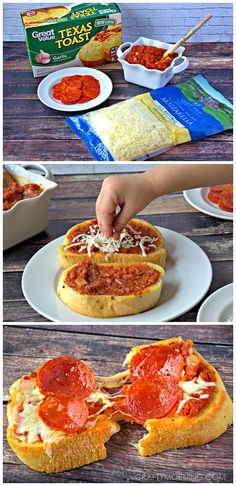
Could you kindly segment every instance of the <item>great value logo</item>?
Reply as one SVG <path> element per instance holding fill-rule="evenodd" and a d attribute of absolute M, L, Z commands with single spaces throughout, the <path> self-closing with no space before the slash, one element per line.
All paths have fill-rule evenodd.
<path fill-rule="evenodd" d="M 39 40 L 40 42 L 43 41 L 54 40 L 55 38 L 55 36 L 54 29 L 50 29 L 52 30 L 42 32 L 34 31 L 32 33 L 32 37 Z"/>

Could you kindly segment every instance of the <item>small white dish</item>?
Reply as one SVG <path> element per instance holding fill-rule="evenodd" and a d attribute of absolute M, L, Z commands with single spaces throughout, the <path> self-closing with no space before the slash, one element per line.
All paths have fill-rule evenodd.
<path fill-rule="evenodd" d="M 165 228 L 159 228 L 165 240 L 168 254 L 167 265 L 163 288 L 159 303 L 155 308 L 140 314 L 108 319 L 99 319 L 83 316 L 74 312 L 61 302 L 56 292 L 59 280 L 63 270 L 59 268 L 58 248 L 63 244 L 64 236 L 58 238 L 48 244 L 37 252 L 26 265 L 22 279 L 22 290 L 27 301 L 37 312 L 52 321 L 59 322 L 95 323 L 99 321 L 105 323 L 131 322 L 140 323 L 154 323 L 173 320 L 193 308 L 204 297 L 210 286 L 212 278 L 212 268 L 209 259 L 200 247 L 187 237 Z"/>
<path fill-rule="evenodd" d="M 168 50 L 173 45 L 156 40 L 140 37 L 134 42 L 125 42 L 118 48 L 117 57 L 123 68 L 125 80 L 132 83 L 151 89 L 156 89 L 164 86 L 172 79 L 174 75 L 181 72 L 187 68 L 189 64 L 188 58 L 182 55 L 185 49 L 183 46 L 176 49 L 178 56 L 172 62 L 170 66 L 163 71 L 160 71 L 156 69 L 149 69 L 139 64 L 130 64 L 125 60 L 134 45 L 139 45 L 152 46 Z"/>
<path fill-rule="evenodd" d="M 28 183 L 34 183 L 40 185 L 44 190 L 39 196 L 18 201 L 12 208 L 6 211 L 3 211 L 3 249 L 6 250 L 46 229 L 48 222 L 48 213 L 50 200 L 53 192 L 57 186 L 55 182 L 52 173 L 43 165 L 35 163 L 26 163 L 21 165 L 13 164 L 3 164 L 8 173 L 12 175 L 15 181 L 21 186 Z"/>
<path fill-rule="evenodd" d="M 203 303 L 198 312 L 197 317 L 197 322 L 233 322 L 233 284 L 231 283 L 219 289 L 209 296 Z"/>
<path fill-rule="evenodd" d="M 209 187 L 205 187 L 203 188 L 199 188 L 183 191 L 183 194 L 186 200 L 191 206 L 200 211 L 206 214 L 217 218 L 229 220 L 233 221 L 233 213 L 221 210 L 217 205 L 207 200 L 207 196 L 209 192 Z"/>
<path fill-rule="evenodd" d="M 70 68 L 64 69 L 54 72 L 50 74 L 40 82 L 37 92 L 38 97 L 42 103 L 51 108 L 57 110 L 67 112 L 78 112 L 82 111 L 89 110 L 99 105 L 105 101 L 110 95 L 112 91 L 113 87 L 112 82 L 108 76 L 100 70 L 84 67 L 72 67 Z M 71 76 L 73 75 L 91 75 L 99 81 L 100 85 L 100 94 L 94 99 L 86 103 L 79 104 L 79 103 L 70 105 L 61 103 L 60 101 L 53 98 L 52 93 L 52 88 L 55 84 L 59 83 L 62 78 L 66 76 Z"/>

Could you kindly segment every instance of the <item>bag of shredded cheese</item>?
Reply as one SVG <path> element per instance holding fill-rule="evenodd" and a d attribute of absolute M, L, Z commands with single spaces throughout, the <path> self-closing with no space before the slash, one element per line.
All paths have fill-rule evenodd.
<path fill-rule="evenodd" d="M 92 156 L 99 161 L 115 161 L 144 160 L 167 150 L 176 145 L 224 131 L 233 127 L 233 105 L 222 95 L 212 87 L 201 74 L 184 83 L 157 89 L 105 108 L 80 116 L 72 116 L 66 119 L 72 130 L 83 140 Z"/>

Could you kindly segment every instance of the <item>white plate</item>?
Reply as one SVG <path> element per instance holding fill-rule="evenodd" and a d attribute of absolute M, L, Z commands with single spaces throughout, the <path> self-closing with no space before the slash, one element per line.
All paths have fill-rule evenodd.
<path fill-rule="evenodd" d="M 165 240 L 168 254 L 167 267 L 162 294 L 157 307 L 137 315 L 107 319 L 100 319 L 103 323 L 116 322 L 154 323 L 171 320 L 183 314 L 195 306 L 204 296 L 208 290 L 212 279 L 212 269 L 210 261 L 201 248 L 185 236 L 164 228 L 159 228 Z M 58 248 L 63 244 L 64 235 L 51 242 L 37 252 L 26 265 L 22 279 L 22 287 L 25 298 L 36 311 L 52 321 L 69 322 L 97 322 L 98 319 L 84 316 L 74 312 L 62 303 L 56 293 L 58 282 L 62 271 L 59 267 Z"/>
<path fill-rule="evenodd" d="M 84 67 L 73 67 L 71 68 L 63 69 L 50 74 L 40 82 L 37 92 L 39 98 L 42 103 L 49 107 L 59 111 L 76 112 L 88 110 L 97 106 L 104 102 L 110 95 L 112 91 L 113 87 L 112 83 L 110 79 L 106 74 L 101 71 L 95 69 Z M 59 83 L 62 78 L 66 76 L 71 76 L 74 75 L 90 75 L 96 78 L 99 82 L 101 91 L 98 97 L 86 103 L 80 104 L 76 104 L 66 105 L 55 99 L 53 97 L 51 93 L 52 88 L 55 84 Z"/>
<path fill-rule="evenodd" d="M 208 201 L 207 196 L 209 191 L 209 187 L 205 187 L 203 188 L 199 188 L 183 191 L 183 195 L 189 204 L 198 210 L 208 215 L 222 219 L 233 220 L 233 213 L 221 210 L 217 205 Z"/>
<path fill-rule="evenodd" d="M 216 291 L 207 298 L 199 309 L 197 317 L 197 322 L 233 322 L 233 284 L 229 284 L 221 288 Z"/>

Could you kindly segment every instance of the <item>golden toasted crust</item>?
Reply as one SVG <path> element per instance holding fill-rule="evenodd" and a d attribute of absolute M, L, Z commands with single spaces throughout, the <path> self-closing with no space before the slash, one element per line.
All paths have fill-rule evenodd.
<path fill-rule="evenodd" d="M 214 375 L 216 382 L 216 389 L 209 404 L 204 407 L 198 415 L 193 417 L 177 416 L 158 419 L 150 419 L 146 421 L 144 425 L 148 432 L 138 443 L 138 449 L 141 456 L 146 456 L 158 453 L 170 449 L 201 445 L 209 442 L 215 439 L 225 432 L 232 422 L 232 412 L 233 408 L 231 399 L 227 393 L 225 387 L 219 374 L 213 366 L 211 366 L 193 347 L 193 353 L 200 358 L 203 362 Z M 143 346 L 133 347 L 127 356 L 125 362 L 130 363 L 132 357 L 141 349 L 150 346 L 149 344 Z M 170 339 L 150 344 L 152 346 L 167 345 L 180 340 L 184 343 L 182 337 Z"/>
<path fill-rule="evenodd" d="M 13 411 L 16 400 L 17 386 L 13 387 L 7 409 L 9 425 L 7 431 L 7 439 L 10 446 L 22 462 L 32 469 L 42 472 L 52 473 L 53 472 L 59 472 L 79 467 L 92 462 L 104 459 L 106 458 L 106 451 L 104 444 L 109 439 L 112 434 L 120 430 L 120 426 L 115 422 L 104 415 L 99 416 L 94 426 L 76 434 L 63 436 L 52 441 L 39 442 L 30 444 L 19 440 L 14 434 L 13 415 Z"/>
<path fill-rule="evenodd" d="M 119 24 L 114 27 L 110 27 L 108 30 L 113 33 L 112 34 L 110 37 L 103 42 L 104 46 L 105 57 L 107 61 L 111 61 L 112 60 L 111 53 L 111 49 L 115 47 L 119 48 L 118 47 L 122 44 L 122 30 L 118 31 L 118 32 L 114 29 L 117 29 L 119 26 L 121 30 L 121 25 L 122 24 Z"/>
<path fill-rule="evenodd" d="M 95 41 L 93 37 L 88 43 L 81 47 L 80 51 L 79 51 L 78 55 L 80 59 L 85 66 L 91 67 L 102 64 L 106 62 L 105 54 L 102 42 Z"/>
<path fill-rule="evenodd" d="M 73 266 L 63 272 L 58 285 L 58 294 L 63 303 L 65 304 L 74 311 L 87 316 L 99 318 L 105 318 L 122 316 L 136 314 L 143 312 L 153 307 L 157 304 L 161 294 L 162 286 L 162 280 L 164 275 L 164 271 L 162 267 L 149 263 L 144 263 L 156 269 L 161 274 L 156 284 L 150 286 L 139 294 L 135 295 L 116 296 L 110 295 L 92 295 L 82 294 L 68 286 L 65 282 L 68 271 L 70 271 Z M 109 263 L 104 265 L 120 266 L 120 263 L 111 264 Z"/>
<path fill-rule="evenodd" d="M 144 220 L 138 219 L 132 219 L 133 223 L 141 224 L 146 227 L 151 229 L 155 232 L 158 239 L 158 249 L 152 252 L 148 253 L 146 257 L 142 256 L 141 254 L 133 253 L 126 254 L 124 253 L 116 253 L 108 255 L 109 263 L 120 263 L 143 262 L 148 262 L 156 264 L 161 266 L 165 268 L 166 257 L 167 255 L 164 239 L 160 232 L 152 225 Z M 88 254 L 76 254 L 70 251 L 70 249 L 66 250 L 63 248 L 69 244 L 70 244 L 69 236 L 78 226 L 83 232 L 83 228 L 88 226 L 89 221 L 85 221 L 73 227 L 67 232 L 65 236 L 64 245 L 59 248 L 59 256 L 60 264 L 62 268 L 67 268 L 84 260 L 88 258 Z M 95 263 L 105 263 L 107 254 L 101 252 L 91 253 L 91 260 Z"/>

